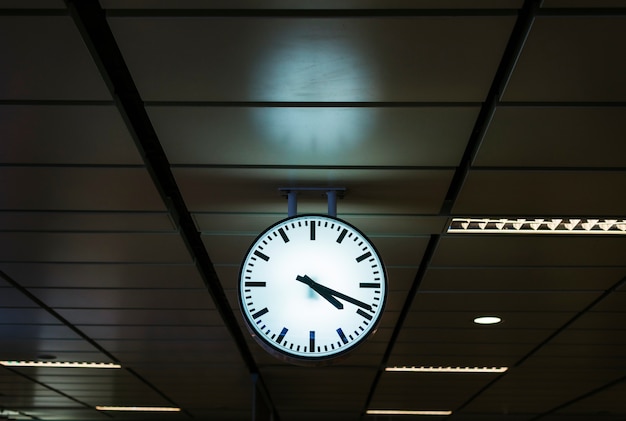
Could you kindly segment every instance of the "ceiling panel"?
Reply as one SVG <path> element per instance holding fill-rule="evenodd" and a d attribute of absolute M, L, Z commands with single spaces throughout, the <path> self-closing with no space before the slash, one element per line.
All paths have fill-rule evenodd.
<path fill-rule="evenodd" d="M 172 164 L 287 165 L 347 165 L 370 166 L 404 165 L 409 166 L 453 166 L 458 164 L 478 112 L 478 107 L 401 107 L 385 108 L 363 107 L 241 107 L 155 106 L 147 109 Z"/>
<path fill-rule="evenodd" d="M 480 326 L 473 324 L 473 319 L 479 314 L 475 311 L 413 311 L 408 313 L 404 324 L 405 328 L 441 329 L 469 329 L 478 337 L 484 334 L 510 334 L 512 330 L 545 329 L 550 330 L 559 328 L 576 316 L 576 312 L 556 311 L 549 309 L 545 312 L 537 311 L 508 311 L 502 322 L 496 326 Z"/>
<path fill-rule="evenodd" d="M 349 214 L 342 212 L 343 201 L 340 197 L 337 203 L 339 217 L 358 227 L 361 231 L 366 232 L 370 235 L 412 235 L 437 234 L 443 231 L 449 218 L 443 216 L 405 215 L 377 215 Z M 199 230 L 206 234 L 231 232 L 235 234 L 253 234 L 257 235 L 269 226 L 287 217 L 287 209 L 286 200 L 284 200 L 285 210 L 281 213 L 218 213 L 210 212 L 192 214 Z M 318 192 L 318 199 L 323 196 Z"/>
<path fill-rule="evenodd" d="M 613 52 L 623 49 L 623 40 L 626 36 L 626 18 L 622 16 L 541 16 L 536 18 L 529 36 L 525 43 L 524 48 L 502 97 L 506 101 L 626 101 L 626 88 L 622 82 L 622 76 L 626 71 L 626 58 Z"/>
<path fill-rule="evenodd" d="M 461 192 L 453 210 L 455 214 L 488 216 L 492 215 L 553 216 L 606 216 L 621 215 L 626 205 L 624 196 L 615 194 L 615 190 L 626 186 L 626 173 L 622 171 L 569 171 L 537 169 L 523 172 L 508 170 L 472 170 Z"/>
<path fill-rule="evenodd" d="M 111 96 L 73 22 L 69 16 L 0 16 L 0 52 L 6 63 L 11 63 L 3 73 L 3 81 L 0 87 L 0 100 L 110 100 Z M 50 7 L 59 6 L 52 1 Z"/>
<path fill-rule="evenodd" d="M 173 171 L 190 211 L 233 212 L 286 212 L 287 206 L 286 200 L 282 199 L 278 189 L 288 187 L 331 187 L 346 188 L 346 198 L 338 205 L 343 213 L 405 213 L 409 212 L 424 213 L 436 213 L 441 206 L 453 171 L 447 170 L 363 169 L 318 169 L 296 168 L 292 169 L 274 168 L 205 168 L 198 167 L 183 168 L 175 167 Z M 298 212 L 303 213 L 327 213 L 327 203 L 316 198 L 303 197 L 298 199 Z"/>
<path fill-rule="evenodd" d="M 19 180 L 19 183 L 3 183 L 0 187 L 0 194 L 3 198 L 2 208 L 10 210 L 61 210 L 114 211 L 118 210 L 137 211 L 164 211 L 164 205 L 146 170 L 141 168 L 75 167 L 39 167 L 5 166 L 0 168 L 0 178 L 7 180 Z"/>
<path fill-rule="evenodd" d="M 469 4 L 462 0 L 367 0 L 363 1 L 347 0 L 317 1 L 313 4 L 306 1 L 296 2 L 288 0 L 275 0 L 260 5 L 252 0 L 237 0 L 224 4 L 218 1 L 196 0 L 189 0 L 182 4 L 176 0 L 137 0 L 131 4 L 123 0 L 101 0 L 100 2 L 104 8 L 120 9 L 135 8 L 152 8 L 157 9 L 162 8 L 205 9 L 246 9 L 250 8 L 273 9 L 291 8 L 302 9 L 318 9 L 371 8 L 379 8 L 383 9 L 392 8 L 437 8 L 515 8 L 521 6 L 522 0 L 476 0 Z"/>
<path fill-rule="evenodd" d="M 484 99 L 514 21 L 512 16 L 482 16 L 437 18 L 419 16 L 411 18 L 316 18 L 304 19 L 280 17 L 249 18 L 205 17 L 187 18 L 109 17 L 109 23 L 142 96 L 147 101 L 404 101 L 480 101 Z M 229 49 L 223 49 L 222 39 L 229 39 Z M 459 67 L 465 68 L 463 73 L 456 72 Z"/>
<path fill-rule="evenodd" d="M 595 7 L 607 7 L 611 8 L 616 7 L 626 7 L 626 2 L 623 0 L 543 0 L 542 6 L 546 8 L 571 7 L 579 7 L 584 8 Z"/>
<path fill-rule="evenodd" d="M 385 409 L 389 408 L 411 410 L 450 410 L 459 406 L 472 395 L 487 385 L 495 377 L 491 375 L 446 374 L 428 373 L 399 373 L 387 372 L 382 375 L 380 383 L 372 400 L 371 407 L 378 409 Z"/>
<path fill-rule="evenodd" d="M 473 161 L 476 166 L 521 167 L 623 167 L 626 163 L 626 144 L 623 140 L 626 133 L 626 107 L 589 107 L 581 106 L 559 107 L 523 107 L 505 106 L 497 108 L 484 137 L 478 154 Z M 565 137 L 568 142 L 567 148 L 562 144 Z M 591 144 L 588 139 L 594 139 Z"/>
<path fill-rule="evenodd" d="M 114 105 L 69 105 L 36 105 L 30 104 L 0 105 L 0 125 L 5 141 L 0 144 L 0 154 L 4 163 L 71 164 L 112 164 L 141 165 L 143 162 L 128 130 Z"/>
<path fill-rule="evenodd" d="M 194 265 L 189 263 L 171 264 L 153 264 L 140 262 L 126 263 L 64 263 L 60 262 L 46 263 L 26 262 L 28 263 L 0 263 L 0 268 L 22 285 L 28 287 L 91 288 L 145 288 L 149 287 L 162 288 L 174 287 L 179 289 L 198 288 L 203 286 L 202 281 Z"/>
<path fill-rule="evenodd" d="M 623 266 L 624 262 L 623 256 L 626 251 L 626 239 L 622 236 L 612 236 L 608 238 L 604 236 L 578 235 L 555 236 L 527 235 L 514 236 L 504 235 L 488 235 L 480 236 L 448 235 L 440 241 L 436 252 L 433 258 L 433 264 L 440 266 L 461 266 L 478 267 L 501 266 Z M 596 253 L 587 253 L 591 249 L 595 249 Z"/>
<path fill-rule="evenodd" d="M 613 379 L 614 374 L 609 370 L 600 370 L 593 368 L 580 368 L 576 370 L 564 369 L 526 369 L 522 367 L 511 371 L 504 376 L 486 392 L 469 404 L 467 408 L 467 412 L 492 412 L 489 408 L 499 408 L 503 414 L 510 413 L 533 413 L 542 412 L 556 407 L 559 403 L 566 402 L 581 395 L 586 392 L 600 386 Z"/>
<path fill-rule="evenodd" d="M 413 303 L 413 308 L 422 311 L 469 311 L 476 312 L 477 316 L 482 314 L 499 313 L 506 319 L 508 312 L 527 311 L 561 311 L 568 312 L 582 310 L 601 294 L 597 292 L 575 292 L 566 293 L 557 291 L 553 292 L 516 292 L 512 293 L 502 292 L 469 292 L 431 293 L 421 292 L 417 294 Z"/>
<path fill-rule="evenodd" d="M 187 250 L 181 238 L 176 234 L 150 233 L 146 234 L 112 233 L 68 233 L 22 232 L 0 232 L 0 243 L 6 250 L 2 257 L 6 262 L 117 262 L 166 263 L 190 263 L 190 258 Z"/>
<path fill-rule="evenodd" d="M 85 330 L 85 326 L 95 325 L 112 327 L 113 326 L 133 326 L 136 330 L 141 326 L 158 326 L 159 328 L 175 326 L 188 326 L 201 327 L 221 325 L 222 319 L 216 310 L 193 309 L 176 310 L 178 309 L 118 309 L 114 310 L 110 309 L 59 309 L 58 313 L 64 318 L 69 321 Z"/>
<path fill-rule="evenodd" d="M 31 288 L 31 292 L 48 305 L 55 308 L 126 308 L 159 309 L 212 309 L 213 305 L 209 295 L 199 293 L 203 290 L 185 289 L 187 290 L 169 289 L 98 289 L 94 288 L 88 289 L 69 288 L 65 289 L 47 288 Z"/>
<path fill-rule="evenodd" d="M 626 406 L 622 398 L 626 392 L 626 384 L 622 382 L 613 386 L 599 391 L 578 401 L 556 413 L 564 417 L 568 415 L 584 414 L 589 417 L 602 417 L 613 416 L 623 418 L 623 414 L 626 413 Z"/>
<path fill-rule="evenodd" d="M 471 267 L 445 267 L 431 267 L 425 275 L 420 285 L 421 291 L 520 291 L 593 290 L 598 291 L 607 289 L 620 280 L 626 270 L 624 267 Z"/>
<path fill-rule="evenodd" d="M 82 212 L 60 211 L 24 211 L 20 212 L 8 211 L 0 211 L 0 229 L 4 230 L 53 231 L 174 231 L 174 225 L 169 215 L 165 212 Z"/>

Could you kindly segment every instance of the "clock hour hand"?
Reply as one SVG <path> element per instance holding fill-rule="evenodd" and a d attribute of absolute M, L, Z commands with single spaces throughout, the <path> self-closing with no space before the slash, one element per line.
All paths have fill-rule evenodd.
<path fill-rule="evenodd" d="M 343 304 L 333 297 L 329 292 L 324 290 L 325 287 L 323 287 L 319 284 L 314 281 L 306 275 L 302 276 L 297 275 L 296 280 L 304 283 L 309 286 L 320 295 L 328 301 L 334 306 L 338 309 L 343 309 Z"/>

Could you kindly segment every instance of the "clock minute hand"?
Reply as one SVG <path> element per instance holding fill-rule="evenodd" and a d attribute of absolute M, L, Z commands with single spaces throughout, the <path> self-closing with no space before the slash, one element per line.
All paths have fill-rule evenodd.
<path fill-rule="evenodd" d="M 343 304 L 336 299 L 329 292 L 324 290 L 324 287 L 314 281 L 309 277 L 307 275 L 301 276 L 298 275 L 295 279 L 309 286 L 320 295 L 328 301 L 334 306 L 338 309 L 343 309 Z"/>
<path fill-rule="evenodd" d="M 344 308 L 334 297 L 336 297 L 358 306 L 367 310 L 371 310 L 371 306 L 363 302 L 339 292 L 332 289 L 319 284 L 306 275 L 302 276 L 304 277 L 298 276 L 296 279 L 308 285 L 313 289 L 338 308 Z M 341 307 L 338 306 L 335 302 L 339 303 Z"/>
<path fill-rule="evenodd" d="M 344 300 L 348 302 L 363 308 L 367 310 L 371 310 L 371 306 L 370 305 L 356 299 L 324 286 L 318 284 L 318 287 L 326 292 L 331 295 Z"/>

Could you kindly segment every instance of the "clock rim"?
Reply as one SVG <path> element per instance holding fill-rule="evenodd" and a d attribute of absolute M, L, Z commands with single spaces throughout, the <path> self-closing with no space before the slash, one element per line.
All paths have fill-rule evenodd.
<path fill-rule="evenodd" d="M 354 225 L 341 218 L 331 215 L 316 213 L 305 213 L 286 217 L 272 224 L 261 231 L 250 244 L 241 263 L 238 278 L 238 304 L 247 329 L 255 341 L 267 352 L 276 358 L 292 364 L 306 366 L 320 366 L 329 365 L 344 359 L 352 352 L 366 342 L 376 333 L 385 310 L 388 293 L 388 279 L 386 267 L 381 255 L 374 244 L 366 234 Z M 384 289 L 379 313 L 362 339 L 358 340 L 344 348 L 337 349 L 333 354 L 324 356 L 305 356 L 295 355 L 277 347 L 263 336 L 259 334 L 248 317 L 244 309 L 245 304 L 242 299 L 242 277 L 244 273 L 244 265 L 257 242 L 279 225 L 284 224 L 293 219 L 303 218 L 304 217 L 323 218 L 336 221 L 349 227 L 365 239 L 380 261 L 384 282 Z"/>

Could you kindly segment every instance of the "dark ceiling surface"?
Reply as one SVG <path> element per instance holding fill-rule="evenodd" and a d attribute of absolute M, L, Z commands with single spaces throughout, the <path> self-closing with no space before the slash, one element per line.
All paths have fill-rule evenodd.
<path fill-rule="evenodd" d="M 420 0 L 246 1 L 0 0 L 0 359 L 116 362 L 122 369 L 0 367 L 0 414 L 17 420 L 109 420 L 389 420 L 397 417 L 365 414 L 372 409 L 452 411 L 451 415 L 423 417 L 453 421 L 528 420 L 626 420 L 626 239 L 624 235 L 447 233 L 452 217 L 624 219 L 626 205 L 626 0 Z M 247 333 L 237 302 L 237 276 L 245 251 L 262 229 L 287 216 L 287 203 L 279 188 L 346 188 L 337 214 L 369 235 L 386 262 L 390 292 L 379 330 L 348 358 L 328 367 L 303 367 L 286 364 L 266 353 Z M 510 367 L 503 373 L 409 373 L 384 371 L 393 366 Z M 179 407 L 180 413 L 141 413 L 96 410 L 99 405 Z M 327 212 L 322 194 L 300 194 L 298 212 Z M 474 317 L 498 314 L 504 321 L 492 326 L 475 325 Z"/>

